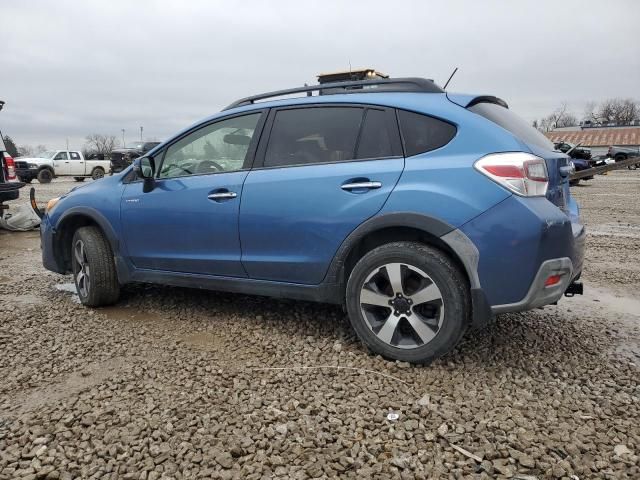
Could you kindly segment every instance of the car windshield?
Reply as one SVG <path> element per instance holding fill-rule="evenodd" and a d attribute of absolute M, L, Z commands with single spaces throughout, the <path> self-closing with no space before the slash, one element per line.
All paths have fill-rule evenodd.
<path fill-rule="evenodd" d="M 144 142 L 135 142 L 137 143 L 130 144 L 128 148 L 135 149 L 143 149 L 144 145 Z"/>
<path fill-rule="evenodd" d="M 58 151 L 45 151 L 37 155 L 41 158 L 45 158 L 49 159 L 53 157 L 57 152 Z"/>

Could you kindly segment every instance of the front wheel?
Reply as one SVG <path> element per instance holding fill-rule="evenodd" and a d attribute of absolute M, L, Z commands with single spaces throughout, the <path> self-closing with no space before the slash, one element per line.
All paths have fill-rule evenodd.
<path fill-rule="evenodd" d="M 51 182 L 53 178 L 53 172 L 50 170 L 45 168 L 45 169 L 40 170 L 37 175 L 37 178 L 40 184 L 47 184 Z"/>
<path fill-rule="evenodd" d="M 33 179 L 32 177 L 19 177 L 19 180 L 24 183 L 31 183 Z"/>
<path fill-rule="evenodd" d="M 80 227 L 75 233 L 72 242 L 71 258 L 74 281 L 78 295 L 82 304 L 93 307 L 113 304 L 117 301 L 120 291 L 111 247 L 102 233 L 96 226 Z"/>
<path fill-rule="evenodd" d="M 416 363 L 427 363 L 453 349 L 463 335 L 469 323 L 470 307 L 470 296 L 467 281 L 462 273 L 447 255 L 436 249 L 416 242 L 394 242 L 375 248 L 360 259 L 349 276 L 346 292 L 346 306 L 352 326 L 363 343 L 374 352 L 386 358 Z"/>
<path fill-rule="evenodd" d="M 97 167 L 92 171 L 92 175 L 91 175 L 93 180 L 97 180 L 104 177 L 105 173 L 104 169 L 101 168 L 101 167 Z"/>

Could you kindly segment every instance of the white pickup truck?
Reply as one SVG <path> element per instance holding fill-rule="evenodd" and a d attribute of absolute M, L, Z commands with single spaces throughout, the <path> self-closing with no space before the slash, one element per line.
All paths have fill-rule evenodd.
<path fill-rule="evenodd" d="M 69 176 L 73 177 L 77 181 L 82 181 L 86 178 L 91 178 L 95 180 L 103 177 L 110 167 L 110 160 L 101 160 L 85 159 L 81 151 L 54 150 L 43 152 L 39 157 L 31 158 L 15 158 L 17 176 L 24 182 L 29 183 L 35 178 L 41 183 L 49 183 L 54 177 Z"/>

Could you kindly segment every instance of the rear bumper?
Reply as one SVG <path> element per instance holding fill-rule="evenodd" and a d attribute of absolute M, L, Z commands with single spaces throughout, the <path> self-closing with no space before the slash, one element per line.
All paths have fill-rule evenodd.
<path fill-rule="evenodd" d="M 527 198 L 512 196 L 459 228 L 476 246 L 479 254 L 478 269 L 479 286 L 484 293 L 492 313 L 525 310 L 556 302 L 562 295 L 569 284 L 580 276 L 583 263 L 585 239 L 585 229 L 581 223 L 576 204 L 565 213 L 543 197 Z M 561 282 L 552 288 L 539 287 L 554 271 L 562 274 Z"/>
<path fill-rule="evenodd" d="M 492 306 L 491 309 L 493 314 L 512 312 L 524 311 L 550 304 L 557 302 L 562 296 L 574 278 L 573 272 L 574 272 L 572 260 L 567 257 L 563 258 L 547 260 L 541 265 L 527 294 L 523 299 L 517 302 L 509 304 Z M 549 277 L 560 274 L 561 278 L 559 282 L 550 286 L 545 286 L 545 282 Z"/>

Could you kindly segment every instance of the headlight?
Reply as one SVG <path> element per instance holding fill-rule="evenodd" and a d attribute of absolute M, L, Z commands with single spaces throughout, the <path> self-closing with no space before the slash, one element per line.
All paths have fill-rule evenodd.
<path fill-rule="evenodd" d="M 48 201 L 45 211 L 47 213 L 51 211 L 59 201 L 60 199 L 60 197 L 56 197 Z"/>
<path fill-rule="evenodd" d="M 38 165 L 34 164 L 28 164 L 28 168 L 31 169 L 37 169 L 38 167 Z"/>

